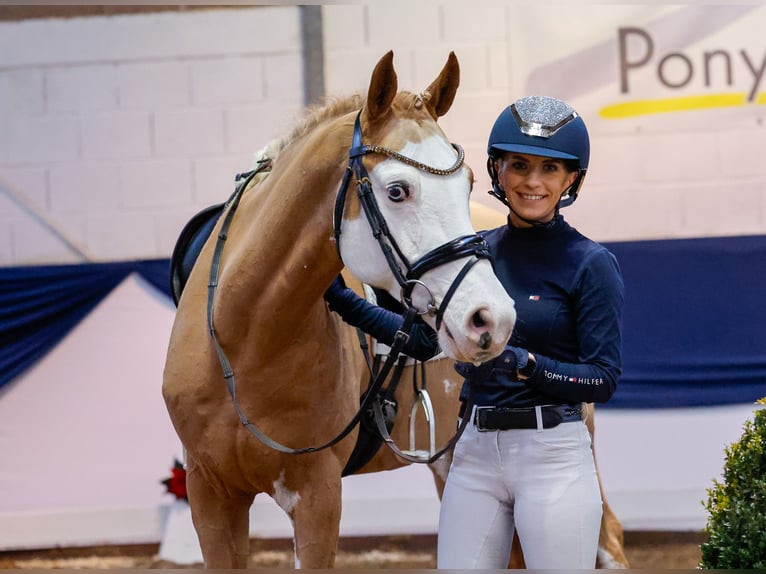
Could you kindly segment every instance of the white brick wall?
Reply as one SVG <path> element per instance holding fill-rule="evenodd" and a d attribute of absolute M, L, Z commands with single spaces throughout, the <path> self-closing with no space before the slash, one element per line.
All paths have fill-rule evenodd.
<path fill-rule="evenodd" d="M 120 203 L 124 208 L 137 211 L 142 210 L 150 214 L 159 209 L 177 207 L 182 208 L 192 202 L 193 197 L 192 190 L 192 170 L 188 159 L 156 159 L 147 161 L 123 162 L 120 172 L 122 182 L 121 199 Z"/>
<path fill-rule="evenodd" d="M 303 110 L 300 24 L 298 6 L 251 7 L 0 23 L 0 199 L 0 261 L 1 265 L 76 261 L 80 258 L 58 236 L 63 236 L 97 259 L 168 257 L 182 225 L 198 210 L 229 197 L 235 173 L 249 169 L 254 152 L 289 128 Z M 486 194 L 485 147 L 490 127 L 503 106 L 525 93 L 530 57 L 543 61 L 535 70 L 537 78 L 555 62 L 593 47 L 590 23 L 604 16 L 617 25 L 642 25 L 677 8 L 595 5 L 593 10 L 559 10 L 501 0 L 467 3 L 456 0 L 389 1 L 323 5 L 326 92 L 332 96 L 365 90 L 375 62 L 393 48 L 400 89 L 423 90 L 436 76 L 452 50 L 461 61 L 461 86 L 451 112 L 439 121 L 449 137 L 466 148 L 467 159 L 477 178 L 473 197 L 484 204 L 500 206 Z M 593 110 L 581 110 L 591 128 L 593 152 L 590 171 L 579 202 L 566 211 L 568 218 L 590 236 L 602 241 L 766 233 L 766 166 L 761 158 L 766 139 L 756 111 L 691 112 L 667 127 L 662 116 L 648 122 L 625 120 L 616 128 L 598 121 Z M 753 22 L 742 31 L 766 27 L 766 10 L 758 10 L 747 16 Z M 548 53 L 546 38 L 556 38 L 565 43 Z M 748 46 L 730 45 L 732 53 L 741 47 L 755 55 L 757 38 Z M 540 41 L 529 42 L 529 34 L 539 30 Z M 725 38 L 716 38 L 716 46 L 727 46 Z"/>
<path fill-rule="evenodd" d="M 160 110 L 176 107 L 185 107 L 191 105 L 192 92 L 191 87 L 191 72 L 189 62 L 178 60 L 155 62 L 121 63 L 117 66 L 118 96 L 120 108 L 126 110 Z M 149 85 L 153 89 L 146 89 Z"/>
<path fill-rule="evenodd" d="M 44 75 L 42 70 L 34 69 L 10 69 L 0 74 L 0 109 L 6 111 L 13 110 L 18 114 L 38 114 L 44 111 L 44 90 L 43 86 Z"/>
<path fill-rule="evenodd" d="M 100 213 L 106 211 L 115 211 L 121 208 L 120 201 L 122 190 L 122 179 L 120 175 L 120 162 L 63 162 L 51 165 L 48 171 L 50 196 L 49 213 L 54 216 L 61 215 L 78 216 L 84 214 Z"/>
<path fill-rule="evenodd" d="M 74 113 L 113 112 L 118 108 L 117 70 L 115 64 L 105 65 L 87 65 L 57 68 L 48 70 L 45 75 L 46 82 L 45 91 L 47 110 L 51 114 Z"/>
<path fill-rule="evenodd" d="M 224 148 L 224 111 L 219 108 L 206 108 L 202 109 L 190 108 L 157 112 L 154 116 L 154 146 L 156 155 L 160 157 L 195 157 L 222 153 Z"/>
<path fill-rule="evenodd" d="M 89 257 L 98 260 L 168 257 L 183 224 L 199 209 L 226 199 L 232 191 L 234 175 L 251 167 L 253 153 L 285 130 L 301 112 L 303 94 L 299 14 L 297 6 L 283 6 L 35 20 L 0 23 L 0 259 L 1 265 L 72 262 L 82 258 L 65 244 L 72 241 Z"/>
<path fill-rule="evenodd" d="M 94 112 L 78 118 L 78 122 L 80 130 L 80 159 L 85 161 L 98 160 L 115 160 L 145 158 L 152 156 L 152 132 L 153 116 L 147 112 L 121 111 L 113 112 Z"/>
<path fill-rule="evenodd" d="M 3 137 L 6 149 L 5 161 L 12 166 L 20 164 L 29 165 L 39 165 L 43 163 L 63 161 L 76 161 L 80 153 L 79 148 L 79 133 L 77 119 L 71 116 L 30 115 L 16 115 L 6 118 L 6 128 L 3 133 Z"/>

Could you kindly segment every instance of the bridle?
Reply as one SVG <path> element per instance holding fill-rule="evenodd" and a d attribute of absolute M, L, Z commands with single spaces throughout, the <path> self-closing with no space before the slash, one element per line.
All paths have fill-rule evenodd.
<path fill-rule="evenodd" d="M 356 114 L 351 148 L 349 152 L 349 162 L 336 197 L 334 212 L 334 235 L 338 252 L 340 257 L 341 224 L 348 190 L 352 174 L 356 179 L 357 192 L 362 208 L 389 267 L 402 290 L 402 302 L 409 308 L 413 308 L 412 293 L 417 285 L 424 288 L 429 295 L 430 301 L 425 309 L 418 310 L 417 314 L 435 314 L 436 331 L 440 328 L 445 310 L 459 285 L 473 266 L 482 258 L 491 259 L 489 248 L 484 238 L 476 234 L 458 237 L 428 252 L 412 265 L 392 235 L 373 193 L 372 184 L 362 161 L 363 156 L 370 154 L 382 154 L 427 173 L 444 176 L 457 172 L 464 165 L 465 151 L 456 143 L 451 144 L 457 153 L 456 161 L 451 167 L 444 169 L 432 167 L 383 146 L 362 145 L 361 110 Z M 425 273 L 437 267 L 465 257 L 471 257 L 458 274 L 438 307 L 431 291 L 421 279 Z"/>
<path fill-rule="evenodd" d="M 455 435 L 444 448 L 426 460 L 408 456 L 396 447 L 386 429 L 378 397 L 378 393 L 408 340 L 410 331 L 417 315 L 435 314 L 437 332 L 440 327 L 446 307 L 469 270 L 481 259 L 491 259 L 488 244 L 479 234 L 460 236 L 428 252 L 412 265 L 394 239 L 374 197 L 371 181 L 361 159 L 365 155 L 375 153 L 384 155 L 431 174 L 449 175 L 458 171 L 464 164 L 464 151 L 458 144 L 452 144 L 458 155 L 455 163 L 447 169 L 434 168 L 385 147 L 363 145 L 360 119 L 361 109 L 356 116 L 348 166 L 343 176 L 334 207 L 334 235 L 340 257 L 341 222 L 352 173 L 356 178 L 358 195 L 374 236 L 379 244 L 388 264 L 402 289 L 402 298 L 407 307 L 402 325 L 390 347 L 389 358 L 374 376 L 354 417 L 338 435 L 322 445 L 299 448 L 288 447 L 269 437 L 249 420 L 236 399 L 236 388 L 233 368 L 218 340 L 214 326 L 214 300 L 217 289 L 223 250 L 230 225 L 243 193 L 254 176 L 270 168 L 270 162 L 261 163 L 256 169 L 237 176 L 237 187 L 226 203 L 227 209 L 218 233 L 211 263 L 208 287 L 207 315 L 208 329 L 236 412 L 243 426 L 266 446 L 283 453 L 296 454 L 315 452 L 335 445 L 353 430 L 367 410 L 371 408 L 384 441 L 400 456 L 412 462 L 431 463 L 454 445 L 465 427 L 466 417 Z M 432 292 L 420 279 L 429 270 L 464 257 L 470 257 L 450 286 L 440 305 L 436 305 Z M 415 285 L 421 285 L 428 291 L 431 300 L 425 310 L 419 310 L 414 307 L 411 296 Z M 398 264 L 394 251 L 404 269 Z"/>

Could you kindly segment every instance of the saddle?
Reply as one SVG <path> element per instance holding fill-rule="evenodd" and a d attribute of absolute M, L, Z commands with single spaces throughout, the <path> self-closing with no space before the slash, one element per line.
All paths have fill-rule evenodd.
<path fill-rule="evenodd" d="M 204 245 L 225 208 L 226 203 L 220 203 L 205 208 L 192 217 L 183 228 L 172 252 L 170 267 L 170 286 L 175 305 L 177 306 L 183 290 L 195 263 Z"/>
<path fill-rule="evenodd" d="M 200 211 L 189 220 L 182 230 L 172 252 L 170 268 L 170 290 L 177 307 L 183 290 L 195 263 L 218 220 L 228 205 L 234 201 L 236 196 L 246 188 L 252 182 L 257 183 L 269 174 L 273 159 L 266 153 L 272 148 L 268 146 L 259 152 L 256 169 L 237 174 L 235 178 L 236 185 L 234 193 L 225 202 L 212 205 Z"/>
<path fill-rule="evenodd" d="M 373 407 L 369 406 L 360 420 L 358 437 L 353 451 L 342 472 L 343 477 L 355 474 L 373 458 L 383 444 L 383 439 L 376 425 Z M 381 405 L 385 420 L 386 427 L 390 434 L 393 428 L 399 406 L 395 400 L 387 399 L 385 395 L 381 394 L 377 398 Z"/>
<path fill-rule="evenodd" d="M 249 171 L 237 174 L 235 178 L 236 187 L 234 192 L 225 202 L 212 205 L 200 211 L 189 220 L 180 233 L 171 256 L 170 273 L 170 290 L 177 307 L 183 290 L 195 263 L 198 258 L 205 243 L 223 212 L 239 193 L 252 183 L 256 184 L 266 177 L 270 172 L 273 160 L 270 154 L 274 149 L 274 145 L 270 144 L 257 153 L 256 167 Z"/>

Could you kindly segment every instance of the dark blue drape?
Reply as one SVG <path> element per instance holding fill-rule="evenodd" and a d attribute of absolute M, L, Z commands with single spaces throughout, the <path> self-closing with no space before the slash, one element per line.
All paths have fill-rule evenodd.
<path fill-rule="evenodd" d="M 762 295 L 766 279 L 766 236 L 606 243 L 620 263 L 626 286 L 624 329 L 624 370 L 616 393 L 605 408 L 684 407 L 749 403 L 766 395 L 766 306 Z M 168 259 L 135 262 L 0 268 L 0 388 L 41 358 L 130 273 L 136 272 L 170 299 Z"/>
<path fill-rule="evenodd" d="M 624 324 L 624 369 L 617 391 L 606 407 L 666 407 L 720 405 L 751 402 L 766 395 L 766 305 L 763 300 L 766 281 L 766 236 L 739 236 L 733 237 L 611 243 L 605 244 L 618 258 L 624 277 L 626 293 Z"/>
<path fill-rule="evenodd" d="M 0 268 L 0 388 L 31 366 L 55 346 L 107 295 L 131 273 L 136 272 L 157 289 L 169 297 L 169 260 L 164 259 L 130 262 L 39 266 Z"/>

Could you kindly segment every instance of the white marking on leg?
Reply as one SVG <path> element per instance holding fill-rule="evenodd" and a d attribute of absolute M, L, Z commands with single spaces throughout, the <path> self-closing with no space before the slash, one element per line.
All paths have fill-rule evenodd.
<path fill-rule="evenodd" d="M 274 493 L 272 497 L 275 501 L 285 512 L 289 513 L 293 510 L 300 500 L 300 494 L 284 487 L 285 475 L 284 470 L 282 470 L 278 480 L 273 482 L 274 489 Z"/>
<path fill-rule="evenodd" d="M 285 471 L 281 470 L 278 480 L 273 482 L 274 491 L 272 498 L 278 505 L 287 514 L 294 532 L 295 532 L 295 524 L 290 514 L 297 505 L 301 498 L 299 493 L 285 488 Z M 297 551 L 297 542 L 294 536 L 293 540 L 294 556 L 294 563 L 295 569 L 300 569 L 300 560 Z"/>
<path fill-rule="evenodd" d="M 617 561 L 612 554 L 603 547 L 599 546 L 598 551 L 598 557 L 601 569 L 626 569 L 625 565 Z"/>
<path fill-rule="evenodd" d="M 299 557 L 297 553 L 297 543 L 295 539 L 296 538 L 293 539 L 294 545 L 294 565 L 295 569 L 300 569 L 301 567 L 300 561 Z"/>

